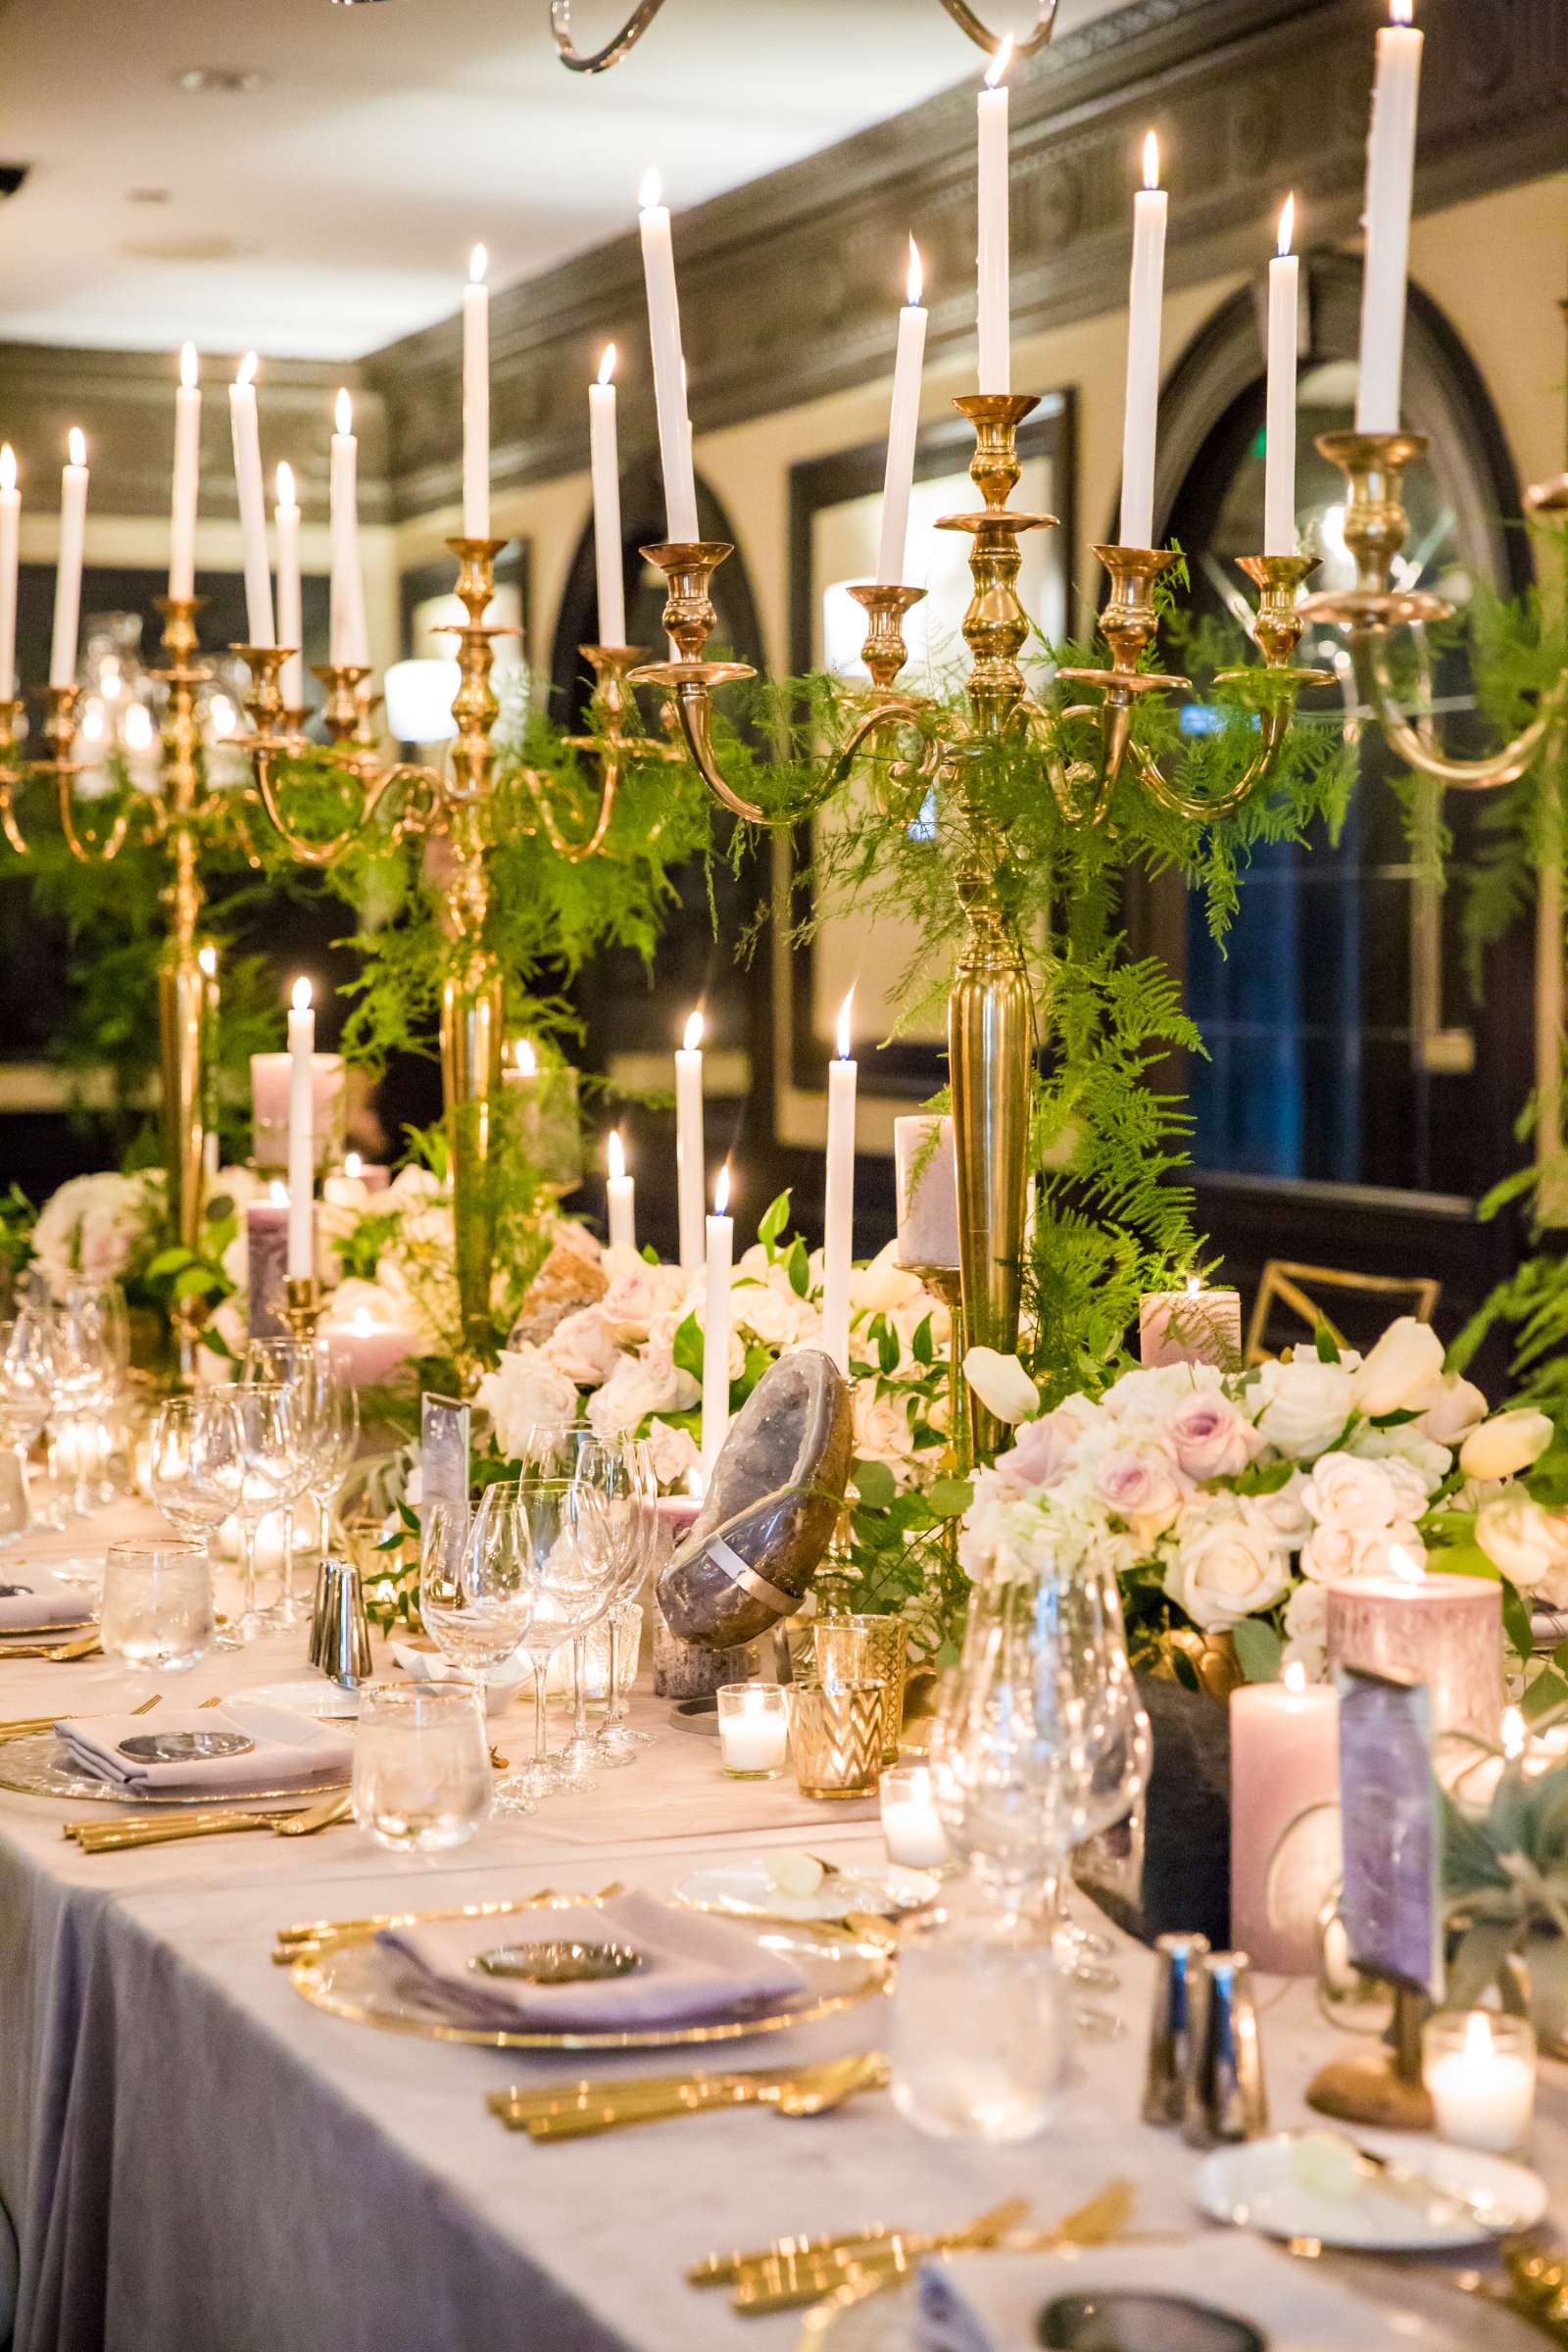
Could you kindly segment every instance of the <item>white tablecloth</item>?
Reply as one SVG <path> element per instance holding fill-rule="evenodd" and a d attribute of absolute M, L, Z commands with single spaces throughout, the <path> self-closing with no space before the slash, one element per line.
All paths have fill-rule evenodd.
<path fill-rule="evenodd" d="M 460 1853 L 431 1863 L 391 1859 L 343 1827 L 305 1843 L 259 1834 L 90 1858 L 60 1837 L 60 1820 L 82 1809 L 0 1791 L 0 2185 L 23 2244 L 17 2352 L 676 2352 L 791 2345 L 794 2320 L 737 2321 L 720 2294 L 688 2289 L 683 2268 L 709 2250 L 878 2220 L 941 2227 L 1022 2192 L 1043 2222 L 1115 2176 L 1138 2180 L 1140 2228 L 1193 2228 L 1191 2151 L 1137 2122 L 1152 1960 L 1131 1944 L 1122 1959 L 1125 2038 L 1083 2045 L 1081 2075 L 1055 2127 L 1038 2142 L 1006 2150 L 922 2140 L 876 2095 L 811 2124 L 735 2112 L 552 2147 L 505 2132 L 484 2110 L 488 2090 L 580 2073 L 573 2064 L 378 2034 L 310 2009 L 270 1958 L 274 1931 L 287 1922 L 623 1880 L 662 1889 L 702 1852 L 779 1842 L 877 1853 L 875 1829 L 801 1803 L 790 1788 L 722 1781 L 712 1742 L 664 1725 L 662 1707 L 638 1702 L 657 1743 L 632 1770 L 603 1775 L 597 1795 L 550 1801 L 531 1819 L 495 1824 Z M 1305 1986 L 1265 1986 L 1267 2063 L 1276 2123 L 1302 2119 L 1301 2089 L 1331 2041 Z M 0 1716 L 122 1703 L 135 1681 L 110 1662 L 0 1666 Z M 300 1635 L 208 1660 L 178 1695 L 254 1686 L 299 1672 Z M 766 2045 L 767 2059 L 794 2060 L 878 2043 L 886 2016 L 869 2004 Z M 1545 2068 L 1536 2153 L 1553 2181 L 1568 2183 L 1568 2097 L 1562 2069 Z M 495 1720 L 507 1752 L 524 1753 L 525 1708 Z M 665 2071 L 667 2058 L 615 2059 L 615 2072 Z M 1489 2347 L 1514 2332 L 1488 2315 Z"/>

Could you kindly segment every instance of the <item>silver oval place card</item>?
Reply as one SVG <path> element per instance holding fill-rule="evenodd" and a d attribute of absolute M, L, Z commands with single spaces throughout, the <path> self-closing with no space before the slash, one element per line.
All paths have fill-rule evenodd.
<path fill-rule="evenodd" d="M 256 1741 L 238 1732 L 185 1732 L 136 1735 L 118 1743 L 118 1752 L 136 1763 L 178 1763 L 214 1760 L 241 1755 L 253 1751 Z"/>
<path fill-rule="evenodd" d="M 623 1942 L 594 1942 L 555 1937 L 504 1945 L 478 1955 L 468 1965 L 488 1975 L 545 1984 L 604 1981 L 630 1975 L 642 1964 L 642 1954 L 633 1946 Z"/>

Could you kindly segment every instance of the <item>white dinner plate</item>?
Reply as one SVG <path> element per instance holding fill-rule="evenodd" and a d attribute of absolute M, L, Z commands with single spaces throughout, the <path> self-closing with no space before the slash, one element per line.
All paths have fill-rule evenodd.
<path fill-rule="evenodd" d="M 247 1703 L 266 1704 L 319 1720 L 356 1718 L 360 1710 L 361 1694 L 359 1690 L 343 1689 L 326 1678 L 276 1684 L 243 1693 Z"/>
<path fill-rule="evenodd" d="M 1195 2187 L 1199 2204 L 1210 2218 L 1279 2238 L 1311 2238 L 1326 2245 L 1358 2250 L 1412 2251 L 1454 2249 L 1487 2242 L 1491 2233 L 1441 2203 L 1425 2209 L 1405 2191 L 1397 2194 L 1370 2180 L 1346 2198 L 1329 2195 L 1299 2181 L 1292 2152 L 1292 2136 L 1283 2134 L 1217 2150 L 1200 2168 Z M 1547 2190 L 1540 2176 L 1523 2166 L 1498 2157 L 1451 2146 L 1428 2136 L 1357 2130 L 1355 2140 L 1474 2200 L 1493 2200 L 1517 2212 L 1519 2228 L 1531 2228 L 1546 2210 Z"/>
<path fill-rule="evenodd" d="M 939 1882 L 931 1874 L 893 1864 L 866 1863 L 828 1872 L 812 1894 L 789 1895 L 776 1886 L 764 1860 L 758 1858 L 696 1870 L 675 1886 L 673 1898 L 687 1908 L 741 1917 L 798 1921 L 831 1921 L 857 1910 L 887 1917 L 927 1904 L 936 1897 Z"/>

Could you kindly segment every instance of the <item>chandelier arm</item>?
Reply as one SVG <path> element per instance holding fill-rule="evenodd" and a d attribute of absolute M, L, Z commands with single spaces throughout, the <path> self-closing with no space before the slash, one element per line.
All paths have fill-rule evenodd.
<path fill-rule="evenodd" d="M 1382 632 L 1365 641 L 1365 679 L 1368 696 L 1390 748 L 1413 770 L 1454 789 L 1473 791 L 1493 790 L 1517 781 L 1528 769 L 1537 750 L 1561 710 L 1566 681 L 1561 678 L 1543 694 L 1537 717 L 1506 745 L 1487 757 L 1473 760 L 1450 758 L 1441 753 L 1427 719 L 1413 719 L 1400 708 L 1389 671 L 1386 638 Z"/>
<path fill-rule="evenodd" d="M 702 681 L 678 681 L 675 688 L 682 732 L 692 761 L 711 793 L 721 804 L 750 823 L 765 825 L 769 822 L 766 811 L 736 793 L 723 778 L 713 753 L 711 737 L 711 697 Z"/>
<path fill-rule="evenodd" d="M 577 48 L 570 31 L 571 0 L 551 0 L 550 20 L 551 27 L 562 62 L 568 70 L 578 74 L 598 74 L 616 64 L 630 52 L 661 12 L 664 0 L 641 0 L 619 31 L 597 52 L 585 53 Z"/>
<path fill-rule="evenodd" d="M 1138 779 L 1160 807 L 1190 822 L 1208 823 L 1232 814 L 1273 778 L 1290 732 L 1293 705 L 1276 701 L 1259 711 L 1260 745 L 1242 776 L 1225 792 L 1206 797 L 1185 793 L 1165 776 L 1153 755 L 1135 741 L 1130 742 L 1129 753 Z"/>
<path fill-rule="evenodd" d="M 77 834 L 72 812 L 72 797 L 71 778 L 75 768 L 67 766 L 56 770 L 57 803 L 62 831 L 72 855 L 79 862 L 87 864 L 112 862 L 123 845 L 133 812 L 128 808 L 122 809 L 106 837 L 100 841 L 85 840 Z"/>
<path fill-rule="evenodd" d="M 560 828 L 544 790 L 544 780 L 538 770 L 522 768 L 521 776 L 553 851 L 569 864 L 583 863 L 600 849 L 612 822 L 621 775 L 619 749 L 604 746 L 605 768 L 598 817 L 587 839 L 575 844 Z"/>
<path fill-rule="evenodd" d="M 1025 741 L 1036 741 L 1044 757 L 1049 784 L 1060 814 L 1070 824 L 1101 821 L 1096 807 L 1084 807 L 1076 790 L 1074 770 L 1087 777 L 1086 764 L 1063 760 L 1060 749 L 1060 731 L 1070 720 L 1101 720 L 1102 711 L 1099 706 L 1075 705 L 1054 713 L 1030 695 L 1025 695 L 1014 709 L 1022 722 Z"/>
<path fill-rule="evenodd" d="M 383 798 L 398 784 L 417 782 L 439 794 L 442 779 L 430 769 L 403 763 L 368 775 L 358 765 L 348 771 L 366 782 L 366 797 L 358 817 L 325 842 L 299 835 L 284 817 L 273 780 L 271 762 L 274 746 L 256 742 L 252 747 L 252 762 L 258 796 L 273 831 L 299 862 L 320 869 L 330 864 L 368 830 Z M 423 825 L 423 814 L 411 811 L 401 814 L 394 829 L 395 840 Z"/>
<path fill-rule="evenodd" d="M 977 46 L 993 55 L 1001 47 L 1001 41 L 963 0 L 943 0 L 943 4 L 951 18 Z M 1051 40 L 1059 0 L 1039 0 L 1039 21 L 1032 34 L 1014 36 L 1012 56 L 1016 59 L 1026 59 L 1038 53 Z"/>

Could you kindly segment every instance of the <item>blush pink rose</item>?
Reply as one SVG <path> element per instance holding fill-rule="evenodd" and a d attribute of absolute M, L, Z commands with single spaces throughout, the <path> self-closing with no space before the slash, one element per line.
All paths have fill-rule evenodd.
<path fill-rule="evenodd" d="M 1137 1527 L 1142 1535 L 1150 1540 L 1173 1523 L 1194 1484 L 1170 1451 L 1157 1443 L 1145 1442 L 1116 1448 L 1102 1461 L 1096 1481 L 1096 1493 L 1110 1510 Z"/>
<path fill-rule="evenodd" d="M 1263 1448 L 1264 1441 L 1246 1415 L 1222 1393 L 1200 1389 L 1182 1399 L 1164 1419 L 1163 1432 L 1181 1469 L 1196 1481 L 1236 1474 L 1246 1468 Z"/>
<path fill-rule="evenodd" d="M 1020 1493 L 1051 1485 L 1062 1476 L 1084 1432 L 1083 1419 L 1060 1406 L 1054 1411 L 1016 1426 L 1014 1445 L 996 1458 L 995 1473 L 1007 1487 Z"/>

